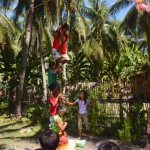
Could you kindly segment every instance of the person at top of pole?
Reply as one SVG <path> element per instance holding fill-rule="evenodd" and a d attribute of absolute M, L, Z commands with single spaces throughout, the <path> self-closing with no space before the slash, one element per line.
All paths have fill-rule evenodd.
<path fill-rule="evenodd" d="M 58 27 L 58 28 L 55 33 L 54 42 L 53 40 L 52 54 L 56 62 L 57 67 L 59 67 L 60 62 L 61 63 L 64 64 L 68 62 L 70 59 L 67 53 L 67 47 L 66 45 L 69 38 L 69 37 L 68 33 L 67 33 L 69 29 L 69 25 L 65 23 L 65 24 L 62 25 Z"/>

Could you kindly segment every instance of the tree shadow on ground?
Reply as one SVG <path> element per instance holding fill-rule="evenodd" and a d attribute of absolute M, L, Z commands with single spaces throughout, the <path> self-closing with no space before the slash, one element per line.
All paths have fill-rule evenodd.
<path fill-rule="evenodd" d="M 0 150 L 2 150 L 6 149 L 6 145 L 4 144 L 0 144 Z"/>
<path fill-rule="evenodd" d="M 13 140 L 18 139 L 24 140 L 27 141 L 32 141 L 30 140 L 35 141 L 37 141 L 40 134 L 39 132 L 35 135 L 31 136 L 19 137 L 15 137 L 11 136 L 0 138 L 0 139 L 7 140 L 14 138 L 13 139 Z M 0 148 L 0 150 L 1 150 L 1 149 Z"/>
<path fill-rule="evenodd" d="M 17 122 L 7 125 L 2 126 L 2 128 L 0 126 L 0 132 L 1 134 L 4 133 L 8 133 L 6 132 L 11 133 L 16 132 L 20 130 L 20 129 L 24 129 L 30 127 L 30 129 L 33 125 L 34 127 L 34 123 L 31 122 L 30 124 L 18 127 L 17 129 L 6 129 L 4 128 L 10 127 L 16 124 L 24 124 L 21 122 Z M 1 129 L 2 129 L 4 130 L 1 131 Z"/>
<path fill-rule="evenodd" d="M 11 123 L 7 125 L 0 126 L 0 130 L 8 127 L 11 126 L 15 125 L 17 122 L 13 122 L 15 123 Z"/>
<path fill-rule="evenodd" d="M 39 131 L 34 130 L 34 125 L 36 124 L 32 122 L 28 124 L 24 124 L 24 125 L 23 127 L 23 122 L 16 122 L 14 123 L 10 123 L 9 125 L 5 125 L 0 128 L 0 134 L 3 134 L 1 135 L 5 134 L 5 136 L 0 138 L 0 139 L 7 140 L 11 140 L 13 137 L 13 140 L 18 139 L 26 141 L 30 141 L 28 142 L 32 141 L 36 143 L 37 143 L 37 141 L 39 138 L 40 133 L 41 135 L 42 129 L 39 129 Z M 17 125 L 15 124 L 22 124 L 22 126 L 18 126 L 17 129 L 13 129 L 13 125 Z M 20 129 L 20 133 L 14 137 L 13 133 L 15 133 L 19 132 Z M 34 135 L 29 136 L 29 135 L 31 131 Z M 0 150 L 2 149 L 2 150 L 6 149 L 4 147 L 4 149 L 0 147 Z M 7 129 L 7 127 L 11 128 L 11 129 Z M 27 130 L 30 129 L 30 131 Z M 27 134 L 27 136 L 24 135 Z M 20 137 L 23 136 L 25 137 Z M 12 128 L 11 127 L 12 125 Z M 22 131 L 24 132 L 21 132 Z"/>
<path fill-rule="evenodd" d="M 34 143 L 38 143 L 38 141 L 39 137 L 43 130 L 41 127 L 38 131 L 34 131 L 34 125 L 36 125 L 32 122 L 23 126 L 23 123 L 24 122 L 17 122 L 4 126 L 3 127 L 4 130 L 1 130 L 0 134 L 1 133 L 6 133 L 4 134 L 9 136 L 5 137 L 7 136 L 0 138 L 6 140 L 11 140 L 13 138 L 15 140 L 27 141 L 31 142 L 32 141 Z M 78 131 L 79 130 L 75 129 L 69 125 L 66 130 L 67 133 L 69 138 L 74 139 L 78 137 Z M 29 128 L 31 129 L 30 133 L 31 131 L 34 135 L 29 136 L 28 133 L 30 132 L 22 132 L 22 133 L 15 136 L 15 137 L 12 135 L 10 134 L 14 132 L 15 133 L 19 132 L 19 130 L 23 129 L 27 130 L 25 129 Z M 97 142 L 98 140 L 95 138 L 88 137 L 87 135 L 83 135 L 83 139 L 84 137 L 87 141 L 91 141 L 93 143 Z M 20 126 L 16 129 L 13 129 L 13 125 L 18 124 L 16 123 L 21 124 L 22 124 L 22 126 Z M 12 124 L 12 128 L 10 129 L 6 129 L 4 128 L 11 127 Z M 48 129 L 48 125 L 47 127 L 43 129 L 46 130 Z M 27 135 L 26 137 L 25 135 L 26 133 Z M 20 136 L 22 136 L 23 134 L 23 137 Z"/>
<path fill-rule="evenodd" d="M 9 133 L 18 132 L 16 131 L 20 130 L 20 128 L 18 129 L 8 129 L 1 131 L 0 130 L 0 134 L 6 133 L 4 134 L 8 133 L 9 135 Z"/>
<path fill-rule="evenodd" d="M 43 130 L 41 130 L 37 132 L 32 136 L 26 136 L 22 137 L 18 136 L 18 137 L 11 136 L 3 137 L 2 139 L 7 141 L 13 139 L 15 141 L 19 141 L 17 142 L 21 141 L 27 143 L 37 143 L 35 144 L 39 145 L 39 137 L 42 131 Z M 3 150 L 7 148 L 5 147 L 6 148 L 1 148 L 0 146 L 0 150 Z M 0 139 L 1 141 L 1 137 Z"/>

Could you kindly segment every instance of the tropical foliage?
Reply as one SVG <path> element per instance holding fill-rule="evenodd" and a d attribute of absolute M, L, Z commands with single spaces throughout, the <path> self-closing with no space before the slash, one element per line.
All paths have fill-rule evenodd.
<path fill-rule="evenodd" d="M 117 85 L 119 93 L 126 83 L 132 84 L 132 76 L 139 72 L 150 69 L 150 16 L 146 13 L 140 13 L 136 8 L 132 1 L 122 0 L 117 0 L 115 4 L 110 7 L 107 6 L 107 1 L 95 0 L 32 0 L 28 1 L 22 0 L 1 0 L 0 4 L 0 83 L 1 105 L 0 113 L 8 112 L 10 114 L 20 115 L 24 114 L 29 118 L 35 120 L 40 119 L 39 123 L 43 123 L 48 114 L 48 103 L 45 107 L 49 94 L 47 90 L 47 75 L 48 63 L 53 60 L 51 52 L 55 30 L 58 26 L 66 22 L 70 25 L 68 48 L 68 54 L 71 59 L 67 66 L 67 80 L 69 85 L 71 86 L 75 85 L 77 88 L 78 83 L 93 82 L 97 83 L 98 87 L 88 90 L 92 104 L 90 110 L 91 125 L 93 130 L 92 132 L 97 135 L 103 132 L 103 129 L 99 127 L 100 122 L 107 124 L 107 115 L 105 112 L 105 105 L 99 104 L 99 97 L 102 96 L 105 98 L 113 97 L 117 98 L 121 95 L 114 95 L 115 85 Z M 119 133 L 121 139 L 126 131 L 127 132 L 125 141 L 130 142 L 131 135 L 132 133 L 135 139 L 145 131 L 138 130 L 137 136 L 135 130 L 131 130 L 131 134 L 129 130 L 130 122 L 130 115 L 128 118 L 124 121 Z M 112 19 L 112 15 L 116 14 L 123 8 L 130 5 L 131 8 L 123 20 L 118 20 Z M 69 107 L 69 117 L 72 123 L 75 124 L 74 115 L 76 108 Z M 137 116 L 138 128 L 141 124 L 138 122 L 142 121 L 143 113 L 140 106 Z M 72 99 L 76 98 L 79 89 L 69 92 L 68 97 Z M 7 14 L 11 12 L 13 17 L 11 17 Z M 132 108 L 138 107 L 133 105 Z M 113 94 L 108 95 L 109 92 Z"/>

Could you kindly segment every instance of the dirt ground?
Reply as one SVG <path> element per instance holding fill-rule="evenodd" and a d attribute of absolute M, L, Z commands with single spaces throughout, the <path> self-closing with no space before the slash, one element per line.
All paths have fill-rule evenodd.
<path fill-rule="evenodd" d="M 119 145 L 120 149 L 121 150 L 142 150 L 144 149 L 138 146 L 132 145 L 121 145 L 121 143 L 117 140 L 112 139 L 114 138 L 98 138 L 100 139 L 92 137 L 90 138 L 88 137 L 84 139 L 86 139 L 86 145 L 82 148 L 78 148 L 77 146 L 76 150 L 98 150 L 98 146 L 102 143 L 100 142 L 107 141 L 111 141 Z"/>
<path fill-rule="evenodd" d="M 1 120 L 0 123 L 0 150 L 8 150 L 9 148 L 13 148 L 16 150 L 27 150 L 24 148 L 29 148 L 32 150 L 36 150 L 34 149 L 40 148 L 39 141 L 38 143 L 38 138 L 41 132 L 41 127 L 39 126 L 33 126 L 32 123 L 28 122 L 29 121 L 23 122 L 19 122 L 7 120 Z M 121 145 L 119 141 L 112 138 L 98 138 L 84 135 L 83 139 L 86 139 L 86 145 L 82 148 L 78 148 L 77 146 L 76 150 L 97 150 L 98 147 L 101 142 L 105 140 L 110 140 L 118 144 L 119 145 L 121 150 L 141 150 L 144 148 L 133 145 Z M 69 134 L 72 132 L 68 131 L 68 135 L 69 139 L 76 139 L 77 135 L 77 133 Z"/>

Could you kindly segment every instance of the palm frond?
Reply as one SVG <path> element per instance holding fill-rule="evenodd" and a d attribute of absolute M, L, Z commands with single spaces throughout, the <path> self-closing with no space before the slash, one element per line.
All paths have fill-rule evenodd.
<path fill-rule="evenodd" d="M 138 13 L 139 14 L 135 6 L 133 6 L 128 12 L 125 17 L 120 26 L 120 29 L 125 29 L 125 30 L 129 29 L 133 31 L 134 30 L 136 30 L 136 26 L 138 17 Z"/>
<path fill-rule="evenodd" d="M 20 15 L 24 15 L 22 13 L 25 9 L 25 11 L 28 10 L 29 10 L 29 2 L 31 1 L 25 0 L 19 0 L 17 5 L 14 11 L 14 20 L 16 23 Z"/>
<path fill-rule="evenodd" d="M 13 0 L 0 0 L 0 8 L 4 8 L 5 10 L 9 9 L 10 6 L 14 3 L 16 2 Z"/>
<path fill-rule="evenodd" d="M 1 14 L 0 15 L 0 27 L 1 33 L 0 35 L 1 39 L 0 37 L 0 42 L 4 39 L 5 39 L 5 43 L 9 45 L 9 49 L 11 46 L 11 48 L 14 52 L 15 56 L 17 56 L 17 55 L 21 48 L 20 49 L 20 44 L 19 42 L 20 36 L 22 32 L 18 29 L 12 21 L 5 16 Z"/>
<path fill-rule="evenodd" d="M 10 30 L 11 31 L 15 33 L 17 30 L 16 31 L 16 26 L 11 22 L 13 21 L 11 21 L 4 15 L 0 14 L 0 19 L 3 23 L 4 26 L 9 28 Z"/>
<path fill-rule="evenodd" d="M 127 0 L 117 0 L 110 8 L 109 12 L 111 15 L 115 15 L 121 10 L 131 5 L 132 6 L 133 5 L 133 1 Z"/>
<path fill-rule="evenodd" d="M 98 62 L 98 64 L 102 65 L 104 57 L 104 55 L 103 50 L 101 46 L 97 41 L 93 40 L 92 41 L 88 40 L 90 41 L 85 42 L 82 46 L 83 53 L 87 56 L 86 57 L 92 60 L 94 60 Z"/>

